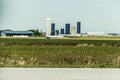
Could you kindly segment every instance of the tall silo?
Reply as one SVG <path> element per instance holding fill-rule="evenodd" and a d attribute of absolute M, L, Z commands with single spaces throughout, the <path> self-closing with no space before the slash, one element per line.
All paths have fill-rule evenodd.
<path fill-rule="evenodd" d="M 75 31 L 75 27 L 72 26 L 71 29 L 70 33 L 73 35 L 76 34 Z"/>
<path fill-rule="evenodd" d="M 45 20 L 46 24 L 46 37 L 51 35 L 51 31 L 50 22 L 50 18 L 48 18 Z"/>
<path fill-rule="evenodd" d="M 55 23 L 51 23 L 51 35 L 55 35 Z"/>
<path fill-rule="evenodd" d="M 70 23 L 66 23 L 65 28 L 66 34 L 70 34 Z"/>
<path fill-rule="evenodd" d="M 77 34 L 80 34 L 81 32 L 81 22 L 77 22 Z"/>

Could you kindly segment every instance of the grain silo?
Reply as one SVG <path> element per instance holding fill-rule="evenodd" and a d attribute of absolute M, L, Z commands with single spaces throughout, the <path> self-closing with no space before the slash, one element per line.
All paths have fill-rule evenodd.
<path fill-rule="evenodd" d="M 76 34 L 75 29 L 75 27 L 71 27 L 71 31 L 69 32 L 73 35 Z"/>
<path fill-rule="evenodd" d="M 48 18 L 44 21 L 46 21 L 46 27 L 45 25 L 46 29 L 46 37 L 51 35 L 51 31 L 50 22 L 50 18 Z"/>

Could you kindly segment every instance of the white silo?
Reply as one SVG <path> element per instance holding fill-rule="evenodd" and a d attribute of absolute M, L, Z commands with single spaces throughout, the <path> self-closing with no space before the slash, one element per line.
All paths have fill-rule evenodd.
<path fill-rule="evenodd" d="M 51 31 L 50 22 L 50 18 L 48 18 L 44 21 L 46 21 L 46 37 L 51 35 Z"/>
<path fill-rule="evenodd" d="M 71 35 L 75 35 L 76 34 L 75 31 L 75 27 L 71 27 Z"/>

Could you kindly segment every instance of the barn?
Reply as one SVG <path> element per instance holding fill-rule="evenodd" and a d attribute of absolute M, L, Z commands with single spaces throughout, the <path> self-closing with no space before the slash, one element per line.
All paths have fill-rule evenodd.
<path fill-rule="evenodd" d="M 35 34 L 31 31 L 3 31 L 0 33 L 1 37 L 8 37 L 6 36 L 11 37 L 28 37 L 33 35 Z"/>

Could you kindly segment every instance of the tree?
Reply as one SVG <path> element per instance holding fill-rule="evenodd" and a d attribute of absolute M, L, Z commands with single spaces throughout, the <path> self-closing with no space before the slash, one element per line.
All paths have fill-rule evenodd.
<path fill-rule="evenodd" d="M 41 34 L 37 28 L 36 30 L 34 29 L 30 30 L 27 31 L 32 31 L 33 32 L 35 36 L 42 36 L 42 32 Z"/>

